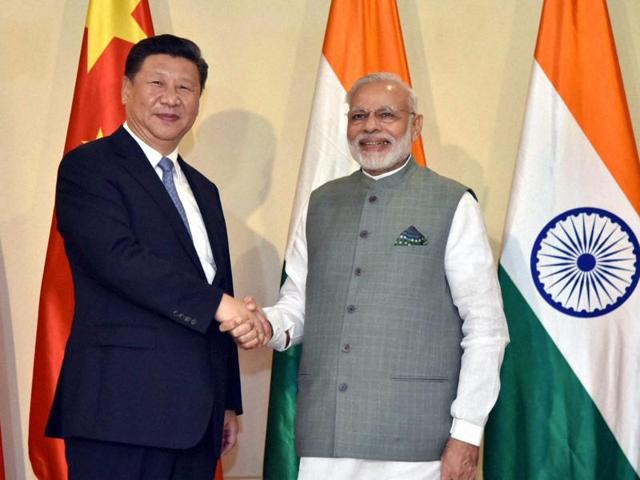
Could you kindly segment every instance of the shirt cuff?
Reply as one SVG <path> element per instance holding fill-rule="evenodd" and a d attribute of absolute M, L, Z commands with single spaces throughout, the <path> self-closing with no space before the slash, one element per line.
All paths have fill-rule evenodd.
<path fill-rule="evenodd" d="M 480 446 L 484 430 L 484 428 L 471 423 L 462 419 L 454 418 L 450 432 L 452 438 L 477 446 Z"/>
<path fill-rule="evenodd" d="M 287 348 L 286 341 L 287 337 L 285 331 L 271 324 L 272 326 L 273 335 L 271 339 L 267 342 L 266 346 L 270 348 L 274 349 L 278 351 L 283 351 Z"/>

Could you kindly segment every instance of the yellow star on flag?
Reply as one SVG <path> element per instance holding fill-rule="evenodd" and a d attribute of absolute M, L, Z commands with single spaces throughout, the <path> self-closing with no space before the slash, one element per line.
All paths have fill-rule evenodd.
<path fill-rule="evenodd" d="M 145 33 L 136 21 L 131 15 L 141 0 L 90 0 L 86 24 L 88 33 L 87 44 L 87 66 L 89 71 L 114 37 L 130 42 L 134 44 L 147 37 Z"/>
<path fill-rule="evenodd" d="M 95 138 L 96 139 L 98 139 L 103 138 L 104 134 L 101 127 L 99 129 Z M 90 139 L 86 140 L 82 140 L 81 143 L 84 144 L 94 140 L 95 139 Z"/>

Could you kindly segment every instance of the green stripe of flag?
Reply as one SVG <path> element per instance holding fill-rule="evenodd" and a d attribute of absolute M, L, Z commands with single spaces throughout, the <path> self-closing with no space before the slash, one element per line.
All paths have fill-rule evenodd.
<path fill-rule="evenodd" d="M 501 373 L 501 389 L 498 401 L 489 419 L 485 432 L 484 480 L 562 480 L 570 478 L 578 480 L 630 480 L 638 478 L 591 398 L 571 369 L 567 362 L 506 272 L 500 267 L 499 274 L 511 341 L 506 351 Z"/>
<path fill-rule="evenodd" d="M 283 352 L 274 352 L 273 358 L 265 451 L 263 475 L 265 480 L 296 479 L 298 472 L 299 458 L 292 454 L 295 450 L 295 437 L 294 430 L 296 411 L 297 385 L 297 372 L 303 345 L 297 345 Z"/>
<path fill-rule="evenodd" d="M 303 345 L 297 345 L 283 352 L 274 351 L 273 357 L 265 448 L 263 467 L 263 480 L 273 480 L 294 479 L 298 476 L 299 459 L 295 454 L 295 426 L 297 391 L 297 374 Z M 286 261 L 281 276 L 281 286 L 286 281 Z"/>

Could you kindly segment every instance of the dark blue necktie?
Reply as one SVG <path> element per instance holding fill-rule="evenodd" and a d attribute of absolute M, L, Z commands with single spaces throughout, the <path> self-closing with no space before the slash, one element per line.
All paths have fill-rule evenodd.
<path fill-rule="evenodd" d="M 191 234 L 188 221 L 185 210 L 179 197 L 173 178 L 173 170 L 174 166 L 172 161 L 168 157 L 163 157 L 158 164 L 158 167 L 163 171 L 162 181 L 167 191 L 186 227 L 189 234 Z"/>

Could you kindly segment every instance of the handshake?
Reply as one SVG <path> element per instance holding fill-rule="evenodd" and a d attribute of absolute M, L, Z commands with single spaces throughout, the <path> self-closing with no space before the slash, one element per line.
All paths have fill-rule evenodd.
<path fill-rule="evenodd" d="M 219 322 L 219 330 L 222 332 L 228 332 L 240 347 L 247 350 L 259 347 L 265 345 L 271 338 L 273 334 L 271 325 L 253 297 L 246 297 L 241 301 L 229 295 L 224 294 L 215 315 L 215 319 Z"/>

